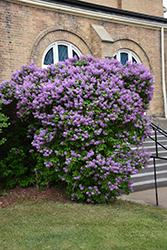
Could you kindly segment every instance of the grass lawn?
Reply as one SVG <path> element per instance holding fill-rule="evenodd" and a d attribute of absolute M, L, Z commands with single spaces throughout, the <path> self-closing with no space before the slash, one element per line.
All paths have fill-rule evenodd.
<path fill-rule="evenodd" d="M 105 249 L 131 250 L 144 249 L 167 250 L 167 210 L 151 207 L 120 200 L 110 205 L 93 205 L 69 203 L 39 202 L 35 202 L 25 201 L 17 204 L 12 208 L 5 208 L 0 210 L 0 249 L 20 250 L 28 249 L 39 250 L 37 249 L 76 250 L 84 249 L 87 250 L 107 250 Z"/>

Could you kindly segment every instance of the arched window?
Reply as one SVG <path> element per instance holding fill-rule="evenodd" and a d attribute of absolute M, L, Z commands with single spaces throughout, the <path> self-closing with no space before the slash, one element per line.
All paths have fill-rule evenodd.
<path fill-rule="evenodd" d="M 140 60 L 137 55 L 133 52 L 127 49 L 120 49 L 122 50 L 117 50 L 119 51 L 115 52 L 114 57 L 114 59 L 116 59 L 122 63 L 124 65 L 125 65 L 127 61 L 131 61 L 131 63 L 137 62 L 135 63 L 140 63 Z"/>
<path fill-rule="evenodd" d="M 73 44 L 63 41 L 57 41 L 48 46 L 45 51 L 43 55 L 42 62 L 42 67 L 44 68 L 51 64 L 55 64 L 60 61 L 64 61 L 69 58 L 73 58 L 76 55 L 79 60 L 79 56 L 80 58 L 81 53 Z"/>

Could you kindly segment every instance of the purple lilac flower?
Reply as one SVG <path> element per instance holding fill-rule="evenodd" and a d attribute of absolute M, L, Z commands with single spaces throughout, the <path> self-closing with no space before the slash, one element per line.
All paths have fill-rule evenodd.
<path fill-rule="evenodd" d="M 143 143 L 146 137 L 150 134 L 149 127 L 150 122 L 144 114 L 149 108 L 149 103 L 153 95 L 153 77 L 143 65 L 139 64 L 130 64 L 129 62 L 124 66 L 115 59 L 110 60 L 106 59 L 102 60 L 88 56 L 86 57 L 82 55 L 80 59 L 80 63 L 85 60 L 84 64 L 79 67 L 75 65 L 77 58 L 69 59 L 64 62 L 60 62 L 56 65 L 51 65 L 46 69 L 38 69 L 32 62 L 28 65 L 23 65 L 21 69 L 12 74 L 12 79 L 9 81 L 6 80 L 0 84 L 0 97 L 6 106 L 16 99 L 17 105 L 17 116 L 29 120 L 31 116 L 39 122 L 37 126 L 31 119 L 32 124 L 28 128 L 28 136 L 31 140 L 31 144 L 43 158 L 44 165 L 47 167 L 53 166 L 54 159 L 62 164 L 57 163 L 55 167 L 55 172 L 62 171 L 66 177 L 58 176 L 62 181 L 67 181 L 75 164 L 80 170 L 80 175 L 75 174 L 74 181 L 71 185 L 76 188 L 77 181 L 80 180 L 78 188 L 89 196 L 89 190 L 100 195 L 101 193 L 108 199 L 108 193 L 114 194 L 121 182 L 125 182 L 129 176 L 137 172 L 139 168 L 147 165 L 150 154 L 143 149 L 138 149 L 134 151 L 128 151 L 129 144 L 135 144 L 137 147 Z M 88 182 L 92 179 L 95 184 L 93 189 L 89 183 L 86 188 L 81 181 L 86 177 Z M 116 129 L 118 123 L 122 129 L 119 133 Z M 93 198 L 94 194 L 91 198 L 92 203 L 101 198 Z M 108 183 L 107 188 L 102 186 L 103 181 Z M 113 176 L 116 176 L 114 181 L 109 178 Z M 130 181 L 128 188 L 132 190 Z M 133 131 L 129 128 L 133 126 Z M 118 177 L 121 173 L 121 179 Z M 114 128 L 112 131 L 110 126 Z M 86 202 L 90 202 L 89 198 Z"/>

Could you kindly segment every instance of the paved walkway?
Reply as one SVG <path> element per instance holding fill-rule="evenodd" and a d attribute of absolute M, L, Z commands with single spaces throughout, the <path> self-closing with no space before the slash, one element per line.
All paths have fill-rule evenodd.
<path fill-rule="evenodd" d="M 167 187 L 162 187 L 158 188 L 158 206 L 156 206 L 156 198 L 155 189 L 153 189 L 142 191 L 135 192 L 129 195 L 122 195 L 121 199 L 124 200 L 128 200 L 133 202 L 140 203 L 146 205 L 151 205 L 156 207 L 161 208 L 167 209 Z"/>

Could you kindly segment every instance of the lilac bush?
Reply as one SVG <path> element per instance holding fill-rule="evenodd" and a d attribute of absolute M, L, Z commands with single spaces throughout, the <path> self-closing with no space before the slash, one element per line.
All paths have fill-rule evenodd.
<path fill-rule="evenodd" d="M 40 184 L 44 180 L 43 184 L 48 184 L 53 181 L 60 181 L 66 185 L 67 193 L 71 200 L 80 201 L 86 201 L 92 203 L 98 203 L 111 201 L 120 195 L 121 190 L 128 194 L 132 191 L 131 175 L 136 173 L 140 169 L 147 166 L 150 155 L 144 148 L 138 148 L 150 133 L 149 128 L 149 121 L 144 112 L 149 109 L 149 103 L 153 95 L 153 77 L 145 67 L 141 64 L 136 63 L 130 64 L 129 62 L 124 66 L 115 59 L 110 60 L 106 59 L 102 60 L 93 58 L 92 56 L 81 56 L 80 61 L 75 58 L 60 62 L 55 65 L 51 65 L 46 69 L 36 68 L 33 62 L 28 65 L 23 65 L 21 69 L 12 74 L 12 79 L 1 83 L 0 88 L 1 90 L 0 95 L 4 105 L 8 105 L 15 101 L 17 110 L 17 115 L 20 120 L 28 122 L 27 136 L 31 141 L 31 148 L 29 152 L 33 158 L 38 159 L 35 167 L 39 177 L 35 180 Z M 137 145 L 137 149 L 132 151 L 129 144 Z M 43 179 L 40 176 L 44 175 Z"/>
<path fill-rule="evenodd" d="M 5 114 L 1 113 L 1 108 L 2 102 L 0 99 L 0 133 L 2 133 L 2 129 L 8 127 L 9 124 L 8 121 L 9 118 L 4 115 Z M 6 138 L 1 138 L 0 141 L 0 145 L 4 144 L 4 143 L 6 140 Z"/>

